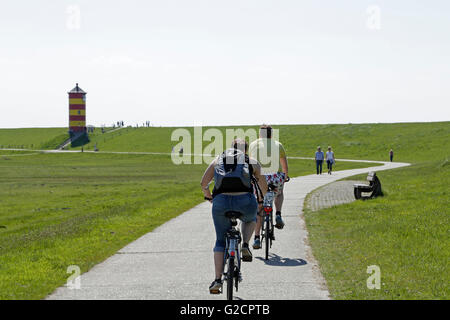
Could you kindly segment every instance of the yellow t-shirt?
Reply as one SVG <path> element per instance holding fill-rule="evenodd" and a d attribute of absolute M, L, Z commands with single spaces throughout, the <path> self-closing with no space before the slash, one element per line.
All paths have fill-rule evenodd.
<path fill-rule="evenodd" d="M 263 138 L 259 138 L 251 143 L 249 147 L 249 156 L 255 159 L 260 163 L 261 167 L 262 174 L 269 174 L 279 172 L 283 171 L 282 170 L 280 159 L 286 157 L 286 153 L 284 148 L 282 144 L 278 141 L 271 139 Z"/>

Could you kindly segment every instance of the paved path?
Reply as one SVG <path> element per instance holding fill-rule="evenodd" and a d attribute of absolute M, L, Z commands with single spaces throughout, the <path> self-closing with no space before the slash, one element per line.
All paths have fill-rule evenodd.
<path fill-rule="evenodd" d="M 214 277 L 212 248 L 215 240 L 211 214 L 211 205 L 205 202 L 175 218 L 123 248 L 109 258 L 81 276 L 81 289 L 71 289 L 67 287 L 58 288 L 48 299 L 216 299 L 225 300 L 225 295 L 209 295 L 208 287 Z M 386 163 L 382 166 L 342 171 L 337 171 L 332 175 L 311 175 L 292 179 L 285 187 L 285 200 L 283 214 L 286 224 L 284 229 L 275 233 L 276 237 L 269 262 L 262 260 L 263 250 L 254 250 L 254 260 L 250 263 L 243 263 L 243 279 L 237 297 L 241 299 L 329 299 L 329 293 L 307 243 L 307 233 L 302 213 L 304 199 L 308 193 L 321 186 L 342 178 L 374 170 L 378 171 L 409 165 L 404 163 Z"/>
<path fill-rule="evenodd" d="M 307 208 L 312 210 L 317 211 L 321 209 L 330 207 L 355 201 L 354 190 L 353 184 L 358 183 L 364 183 L 369 184 L 365 181 L 342 180 L 344 181 L 336 181 L 319 188 L 319 189 L 314 191 L 310 196 L 308 201 L 304 204 Z"/>
<path fill-rule="evenodd" d="M 166 152 L 147 152 L 143 151 L 139 152 L 123 151 L 102 151 L 84 150 L 84 153 L 105 154 L 119 154 L 142 155 L 171 155 L 174 153 Z M 83 152 L 80 150 L 75 150 L 47 149 L 43 150 L 20 148 L 0 148 L 0 150 L 7 151 L 32 151 L 40 153 L 78 153 Z M 352 162 L 373 163 L 385 164 L 386 162 L 374 160 L 366 160 L 344 159 L 336 158 L 336 161 Z M 311 157 L 306 157 L 288 156 L 287 159 L 310 160 L 315 160 Z M 184 153 L 184 156 L 206 156 L 210 157 L 210 154 L 198 154 Z M 178 157 L 178 152 L 174 154 Z"/>

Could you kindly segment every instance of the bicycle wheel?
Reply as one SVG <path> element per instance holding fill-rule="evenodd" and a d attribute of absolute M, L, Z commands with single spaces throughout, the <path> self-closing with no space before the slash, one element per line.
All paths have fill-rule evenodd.
<path fill-rule="evenodd" d="M 271 238 L 270 243 L 270 248 L 272 247 L 272 243 L 274 240 L 274 234 L 275 230 L 273 220 L 273 216 L 271 213 L 270 218 L 270 240 Z"/>
<path fill-rule="evenodd" d="M 234 272 L 235 266 L 234 261 L 234 257 L 229 257 L 228 261 L 227 280 L 227 300 L 233 300 L 233 290 Z"/>
<path fill-rule="evenodd" d="M 270 243 L 271 243 L 271 234 L 270 223 L 269 219 L 266 218 L 265 225 L 265 260 L 268 260 Z"/>

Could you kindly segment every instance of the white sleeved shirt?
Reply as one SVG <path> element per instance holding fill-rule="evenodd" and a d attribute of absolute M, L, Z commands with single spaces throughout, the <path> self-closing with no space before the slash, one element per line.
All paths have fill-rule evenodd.
<path fill-rule="evenodd" d="M 327 158 L 327 160 L 333 160 L 334 162 L 334 152 L 332 151 L 328 151 L 326 152 Z"/>

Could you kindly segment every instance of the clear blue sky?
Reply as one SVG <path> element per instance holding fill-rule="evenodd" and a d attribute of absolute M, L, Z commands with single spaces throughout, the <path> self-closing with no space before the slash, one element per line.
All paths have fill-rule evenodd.
<path fill-rule="evenodd" d="M 367 1 L 235 0 L 93 1 L 20 0 L 3 2 L 0 14 L 0 104 L 2 112 L 0 127 L 68 126 L 67 92 L 77 83 L 87 92 L 87 123 L 95 125 L 110 124 L 118 119 L 130 125 L 150 120 L 154 125 L 229 125 L 269 123 L 321 123 L 398 122 L 450 120 L 450 1 Z M 379 16 L 373 16 L 372 5 L 379 9 Z M 367 25 L 375 19 L 376 24 Z"/>

